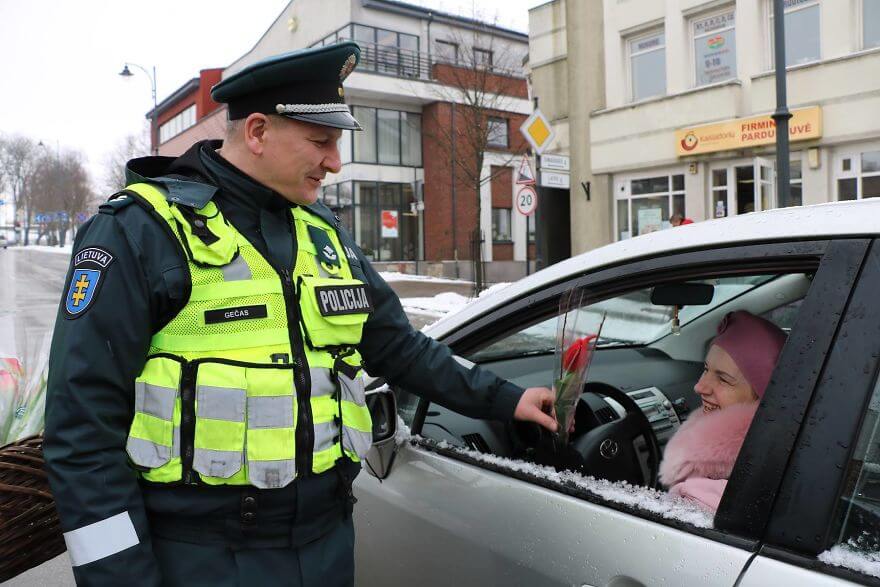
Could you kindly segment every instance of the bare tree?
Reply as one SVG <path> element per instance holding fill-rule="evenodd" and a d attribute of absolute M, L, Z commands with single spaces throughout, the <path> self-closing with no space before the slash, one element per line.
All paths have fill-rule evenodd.
<path fill-rule="evenodd" d="M 68 231 L 79 225 L 82 218 L 95 202 L 95 194 L 91 187 L 88 173 L 81 152 L 68 151 L 63 153 L 45 154 L 39 159 L 33 179 L 28 187 L 32 192 L 32 208 L 42 216 L 39 237 L 46 235 L 49 243 L 64 246 Z"/>
<path fill-rule="evenodd" d="M 128 135 L 119 141 L 113 149 L 105 156 L 105 174 L 103 180 L 103 187 L 107 194 L 112 194 L 124 188 L 126 184 L 125 177 L 125 166 L 130 159 L 150 155 L 150 149 L 147 131 Z"/>
<path fill-rule="evenodd" d="M 515 99 L 527 98 L 521 62 L 522 56 L 515 54 L 510 45 L 500 44 L 488 25 L 475 22 L 473 31 L 467 33 L 457 32 L 447 34 L 444 39 L 449 47 L 454 47 L 454 54 L 441 55 L 431 66 L 431 76 L 437 83 L 431 87 L 439 103 L 429 111 L 434 120 L 424 135 L 434 142 L 448 163 L 453 179 L 453 191 L 457 183 L 464 183 L 474 191 L 476 213 L 473 225 L 469 228 L 476 289 L 481 290 L 484 284 L 484 269 L 482 259 L 482 244 L 484 237 L 480 228 L 480 220 L 482 216 L 481 187 L 490 181 L 519 154 L 496 144 L 492 119 L 507 119 Z M 501 158 L 497 166 L 483 167 L 488 153 L 497 153 Z M 513 133 L 507 128 L 508 141 Z"/>
<path fill-rule="evenodd" d="M 30 188 L 40 155 L 37 145 L 32 138 L 16 135 L 4 140 L 4 147 L 0 153 L 0 166 L 4 171 L 5 180 L 12 194 L 13 206 L 16 212 L 16 219 L 19 210 L 23 210 L 25 218 L 24 237 L 24 245 L 28 244 L 29 236 L 28 232 L 31 222 L 33 211 L 30 199 L 34 192 Z"/>

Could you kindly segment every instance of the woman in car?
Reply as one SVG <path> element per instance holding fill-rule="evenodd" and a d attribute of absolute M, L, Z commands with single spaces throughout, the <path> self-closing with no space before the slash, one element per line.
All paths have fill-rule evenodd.
<path fill-rule="evenodd" d="M 718 327 L 718 334 L 712 341 L 705 360 L 703 373 L 694 388 L 703 404 L 692 413 L 667 444 L 659 473 L 660 481 L 671 493 L 692 500 L 714 512 L 717 508 L 743 441 L 765 390 L 786 338 L 785 333 L 769 321 L 742 310 L 726 314 Z"/>

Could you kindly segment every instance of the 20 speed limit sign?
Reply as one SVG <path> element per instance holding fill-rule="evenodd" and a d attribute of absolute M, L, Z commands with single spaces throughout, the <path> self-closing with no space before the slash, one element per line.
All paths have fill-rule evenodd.
<path fill-rule="evenodd" d="M 526 185 L 519 190 L 515 197 L 515 204 L 518 212 L 526 216 L 532 215 L 536 210 L 538 201 L 537 194 L 535 190 L 532 186 Z"/>

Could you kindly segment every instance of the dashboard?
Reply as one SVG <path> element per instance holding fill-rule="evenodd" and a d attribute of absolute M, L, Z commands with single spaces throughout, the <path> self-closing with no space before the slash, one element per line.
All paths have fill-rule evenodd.
<path fill-rule="evenodd" d="M 645 413 L 662 448 L 690 412 L 701 402 L 692 388 L 702 373 L 702 363 L 672 359 L 663 352 L 644 347 L 598 348 L 589 370 L 587 388 L 592 383 L 601 383 L 613 386 L 628 394 Z M 473 419 L 456 413 L 437 404 L 431 404 L 422 431 L 423 436 L 457 446 L 508 457 L 512 456 L 509 434 L 503 423 Z M 482 362 L 481 366 L 522 387 L 549 386 L 553 379 L 554 353 L 546 352 Z M 622 417 L 624 408 L 612 399 L 586 393 L 583 398 L 602 423 Z M 640 438 L 635 444 L 640 455 L 644 456 L 648 453 Z"/>

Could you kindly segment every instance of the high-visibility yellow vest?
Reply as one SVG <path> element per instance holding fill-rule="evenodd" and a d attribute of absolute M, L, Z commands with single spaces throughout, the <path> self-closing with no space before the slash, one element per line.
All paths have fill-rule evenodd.
<path fill-rule="evenodd" d="M 169 203 L 163 190 L 149 183 L 130 184 L 126 190 L 166 223 L 186 254 L 192 287 L 188 303 L 171 321 L 153 336 L 147 362 L 135 382 L 135 411 L 127 442 L 127 455 L 145 480 L 162 483 L 201 483 L 211 485 L 252 485 L 262 488 L 282 488 L 302 474 L 327 472 L 343 455 L 357 462 L 372 445 L 371 420 L 365 401 L 360 357 L 356 348 L 371 307 L 367 286 L 353 277 L 345 252 L 334 228 L 317 216 L 297 206 L 291 210 L 297 245 L 294 270 L 277 272 L 211 202 L 199 210 Z M 315 246 L 316 239 L 325 249 L 319 252 Z"/>

